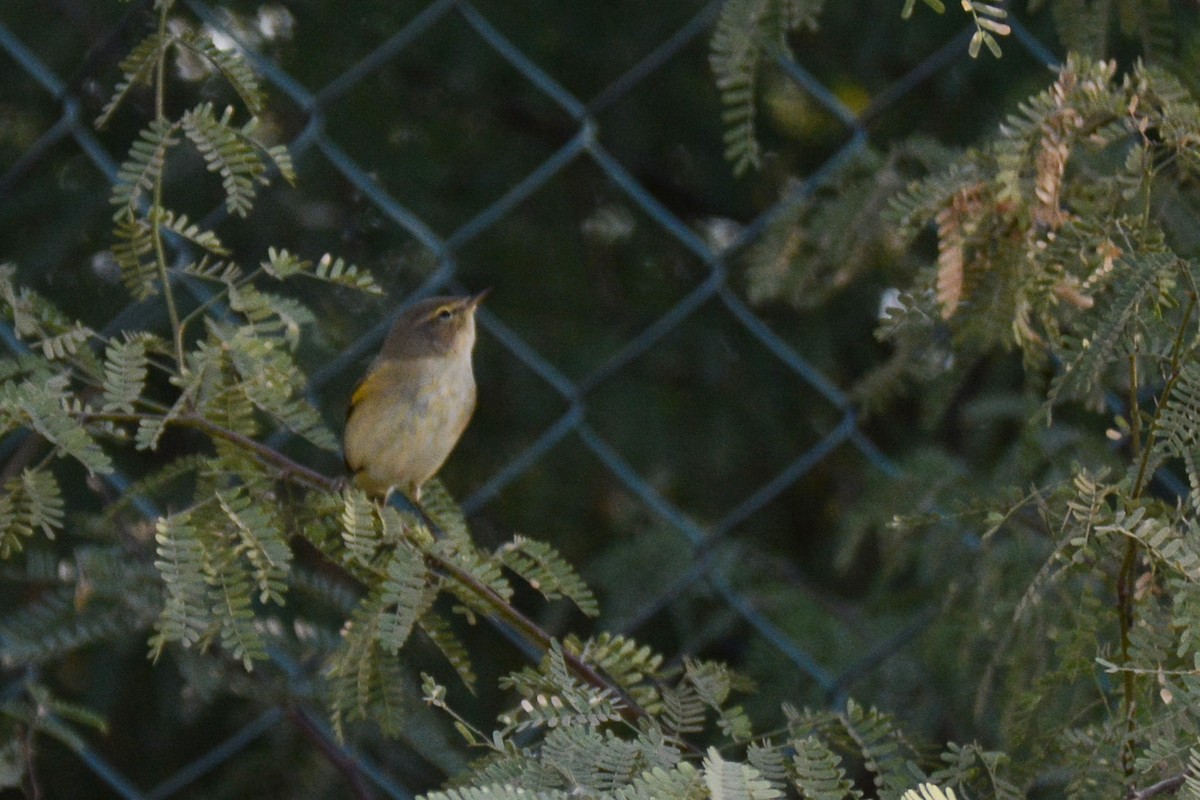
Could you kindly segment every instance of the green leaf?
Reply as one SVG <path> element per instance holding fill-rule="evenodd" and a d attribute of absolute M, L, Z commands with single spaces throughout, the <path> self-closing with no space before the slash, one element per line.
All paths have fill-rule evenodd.
<path fill-rule="evenodd" d="M 452 666 L 459 678 L 470 691 L 474 692 L 478 681 L 470 660 L 470 654 L 463 643 L 454 633 L 449 623 L 435 612 L 425 614 L 417 623 L 418 627 L 432 642 Z"/>
<path fill-rule="evenodd" d="M 1122 343 L 1128 343 L 1138 326 L 1143 305 L 1151 301 L 1161 282 L 1177 270 L 1177 260 L 1171 253 L 1157 253 L 1134 259 L 1121 259 L 1111 298 L 1089 318 L 1090 328 L 1067 338 L 1064 353 L 1066 361 L 1052 382 L 1048 397 L 1047 409 L 1064 400 L 1073 399 L 1094 393 L 1099 385 L 1102 374 L 1118 361 L 1123 362 L 1127 351 Z"/>
<path fill-rule="evenodd" d="M 422 796 L 422 800 L 572 800 L 574 794 L 564 791 L 531 791 L 511 785 L 490 785 L 479 787 L 460 787 L 426 794 Z"/>
<path fill-rule="evenodd" d="M 154 563 L 162 578 L 166 589 L 166 599 L 157 624 L 157 633 L 151 638 L 151 653 L 156 660 L 167 644 L 174 642 L 190 645 L 197 644 L 209 629 L 211 616 L 208 601 L 207 566 L 204 548 L 198 531 L 186 511 L 156 520 L 157 559 Z"/>
<path fill-rule="evenodd" d="M 857 746 L 867 768 L 872 774 L 881 800 L 898 800 L 923 774 L 906 754 L 909 749 L 894 726 L 890 718 L 874 709 L 866 710 L 851 700 L 840 719 L 847 733 Z"/>
<path fill-rule="evenodd" d="M 430 589 L 427 578 L 427 570 L 422 555 L 411 546 L 401 543 L 396 546 L 388 563 L 386 575 L 380 587 L 381 617 L 378 630 L 380 646 L 385 653 L 395 655 L 407 640 L 414 624 L 428 612 L 436 596 Z"/>
<path fill-rule="evenodd" d="M 808 800 L 844 800 L 849 797 L 858 800 L 862 795 L 846 775 L 840 757 L 829 747 L 813 735 L 793 742 L 794 752 L 791 766 L 792 780 L 797 790 Z"/>
<path fill-rule="evenodd" d="M 245 558 L 251 567 L 251 574 L 259 593 L 258 598 L 261 603 L 273 602 L 282 606 L 292 557 L 292 553 L 273 505 L 252 499 L 251 494 L 241 487 L 231 491 L 216 493 L 218 502 L 232 526 L 237 543 L 233 549 L 234 553 Z"/>
<path fill-rule="evenodd" d="M 39 530 L 49 538 L 54 538 L 55 532 L 62 529 L 64 514 L 64 502 L 58 482 L 51 473 L 43 469 L 25 469 L 19 479 L 19 491 L 12 492 L 18 499 L 16 504 L 20 512 L 24 513 L 28 520 L 28 527 L 32 530 Z"/>
<path fill-rule="evenodd" d="M 39 532 L 48 538 L 54 538 L 56 532 L 62 529 L 65 507 L 60 488 L 54 476 L 44 469 L 25 469 L 21 475 L 8 480 L 0 497 L 0 558 L 6 559 L 23 549 L 25 540 Z"/>
<path fill-rule="evenodd" d="M 784 795 L 773 787 L 758 771 L 748 764 L 726 761 L 715 747 L 710 747 L 703 762 L 705 783 L 713 800 L 772 800 Z"/>
<path fill-rule="evenodd" d="M 348 485 L 343 492 L 343 506 L 341 514 L 342 536 L 348 559 L 364 566 L 370 565 L 381 542 L 376 504 L 363 491 Z"/>
<path fill-rule="evenodd" d="M 383 291 L 370 273 L 344 261 L 340 258 L 335 258 L 327 253 L 318 260 L 312 276 L 323 281 L 360 290 L 375 295 L 382 295 Z"/>
<path fill-rule="evenodd" d="M 155 31 L 138 43 L 119 65 L 122 76 L 113 94 L 94 123 L 97 128 L 104 128 L 133 88 L 140 85 L 150 86 L 157 65 L 171 39 Z"/>
<path fill-rule="evenodd" d="M 148 203 L 147 194 L 153 192 L 154 186 L 161 178 L 168 149 L 180 142 L 172 135 L 179 129 L 175 123 L 156 119 L 149 123 L 132 145 L 128 158 L 120 167 L 112 190 L 111 203 L 118 207 L 112 219 L 119 222 L 126 213 L 137 217 L 143 203 Z"/>
<path fill-rule="evenodd" d="M 66 407 L 69 398 L 65 390 L 65 379 L 52 379 L 40 385 L 25 381 L 18 385 L 8 384 L 0 388 L 0 413 L 17 411 L 17 421 L 26 424 L 67 455 L 77 460 L 92 474 L 106 474 L 112 471 L 112 461 L 93 437 Z"/>
<path fill-rule="evenodd" d="M 256 184 L 267 184 L 266 167 L 259 154 L 256 144 L 247 135 L 246 129 L 235 129 L 230 125 L 233 109 L 228 107 L 220 119 L 215 118 L 212 103 L 205 103 L 185 113 L 180 122 L 183 131 L 192 142 L 206 162 L 208 170 L 221 176 L 226 198 L 226 207 L 230 213 L 245 217 L 251 209 L 256 192 Z"/>
<path fill-rule="evenodd" d="M 214 232 L 201 228 L 197 225 L 191 223 L 186 214 L 177 215 L 168 209 L 163 209 L 161 213 L 161 223 L 164 228 L 170 231 L 212 254 L 219 256 L 226 256 L 230 253 L 224 246 Z"/>
<path fill-rule="evenodd" d="M 277 249 L 271 246 L 268 250 L 268 260 L 261 262 L 263 270 L 277 279 L 285 279 L 298 275 L 308 276 L 318 280 L 366 292 L 375 295 L 382 295 L 383 291 L 370 272 L 327 254 L 323 255 L 315 265 L 310 261 L 301 259 L 284 249 Z"/>
<path fill-rule="evenodd" d="M 518 535 L 509 543 L 500 548 L 497 553 L 502 562 L 520 576 L 549 601 L 563 597 L 569 598 L 587 617 L 599 616 L 599 608 L 594 595 L 568 562 L 548 543 L 532 540 Z"/>
<path fill-rule="evenodd" d="M 295 350 L 299 343 L 301 328 L 314 322 L 316 318 L 305 305 L 294 299 L 261 291 L 252 285 L 235 286 L 231 284 L 228 288 L 230 308 L 245 315 L 252 328 L 253 335 L 268 338 L 282 338 L 291 350 Z"/>
<path fill-rule="evenodd" d="M 219 370 L 222 357 L 221 351 L 206 346 L 204 342 L 200 342 L 195 350 L 188 357 L 188 369 L 181 375 L 172 377 L 172 382 L 180 386 L 181 390 L 175 401 L 164 415 L 140 419 L 135 438 L 135 445 L 137 450 L 156 450 L 160 439 L 166 428 L 170 423 L 195 403 L 196 395 L 210 380 L 210 375 Z M 229 427 L 227 418 L 215 417 L 214 421 Z M 203 409 L 212 416 L 212 408 Z"/>
<path fill-rule="evenodd" d="M 235 369 L 239 379 L 229 388 L 242 395 L 255 406 L 295 433 L 320 448 L 333 452 L 339 450 L 339 442 L 314 407 L 299 393 L 303 386 L 303 374 L 288 351 L 278 340 L 263 335 L 252 325 L 244 326 L 229 336 L 211 323 L 210 330 L 220 338 L 222 349 Z M 254 314 L 267 313 L 263 309 L 269 307 L 276 316 L 289 313 L 287 304 L 276 304 L 260 293 L 250 293 L 267 305 L 258 307 Z M 266 317 L 263 322 L 271 329 L 286 330 L 287 322 L 279 323 L 276 318 Z M 298 306 L 290 308 L 297 325 L 307 310 L 299 311 Z"/>
<path fill-rule="evenodd" d="M 687 735 L 702 732 L 707 714 L 706 706 L 693 686 L 686 682 L 674 687 L 664 687 L 660 690 L 663 708 L 661 720 L 667 732 L 680 740 Z"/>
<path fill-rule="evenodd" d="M 424 484 L 422 488 L 421 506 L 427 516 L 438 527 L 448 540 L 455 542 L 464 549 L 474 547 L 467 521 L 461 509 L 442 481 L 435 476 Z"/>
<path fill-rule="evenodd" d="M 40 348 L 44 357 L 48 359 L 63 359 L 76 353 L 81 345 L 90 339 L 94 334 L 93 330 L 77 322 L 70 328 L 60 333 L 44 337 L 36 343 Z"/>
<path fill-rule="evenodd" d="M 135 405 L 143 393 L 148 372 L 148 359 L 145 340 L 138 338 L 133 338 L 123 342 L 112 341 L 105 350 L 105 372 L 103 384 L 104 393 L 101 408 L 105 411 L 123 411 L 132 414 Z"/>
<path fill-rule="evenodd" d="M 120 269 L 122 281 L 135 300 L 144 300 L 160 292 L 158 264 L 154 255 L 154 232 L 149 222 L 137 216 L 131 207 L 123 207 L 115 217 L 114 240 L 111 251 Z"/>
<path fill-rule="evenodd" d="M 253 670 L 253 662 L 267 659 L 265 643 L 259 630 L 252 603 L 254 588 L 253 581 L 239 562 L 237 549 L 226 549 L 215 554 L 216 558 L 209 564 L 207 579 L 210 586 L 211 617 L 219 626 L 220 644 L 235 659 L 240 660 L 247 671 Z"/>
<path fill-rule="evenodd" d="M 177 41 L 180 45 L 209 63 L 228 81 L 252 115 L 259 115 L 264 111 L 266 98 L 260 87 L 257 77 L 237 50 L 220 50 L 208 36 L 188 31 L 180 36 Z"/>
<path fill-rule="evenodd" d="M 380 599 L 377 595 L 364 598 L 343 628 L 341 646 L 330 658 L 326 675 L 328 679 L 331 715 L 335 733 L 342 739 L 345 735 L 345 722 L 357 719 L 364 719 L 381 688 L 379 663 L 383 656 L 378 645 L 378 627 L 380 619 Z"/>

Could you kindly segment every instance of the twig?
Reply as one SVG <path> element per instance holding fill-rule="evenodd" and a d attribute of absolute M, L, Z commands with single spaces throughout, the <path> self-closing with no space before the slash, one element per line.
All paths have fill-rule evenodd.
<path fill-rule="evenodd" d="M 284 477 L 294 479 L 311 487 L 327 491 L 336 491 L 337 481 L 293 460 L 267 445 L 237 432 L 231 431 L 197 414 L 183 414 L 171 421 L 175 424 L 196 429 L 238 445 L 254 454 L 260 461 L 280 469 Z M 425 558 L 429 565 L 468 589 L 492 609 L 495 618 L 504 622 L 544 652 L 549 650 L 553 637 L 475 576 L 438 554 L 426 553 Z M 596 688 L 610 691 L 635 719 L 649 719 L 650 715 L 619 686 L 606 678 L 576 655 L 564 649 L 564 660 L 577 677 Z"/>
<path fill-rule="evenodd" d="M 1140 790 L 1131 787 L 1126 796 L 1126 800 L 1148 800 L 1160 794 L 1172 793 L 1178 790 L 1186 781 L 1190 775 L 1190 771 L 1186 771 L 1178 775 L 1165 779 Z"/>
<path fill-rule="evenodd" d="M 25 735 L 21 737 L 21 752 L 24 762 L 29 790 L 29 797 L 33 800 L 43 800 L 43 792 L 38 775 L 35 760 L 35 747 L 34 742 L 35 730 L 33 725 L 28 725 L 25 730 Z"/>

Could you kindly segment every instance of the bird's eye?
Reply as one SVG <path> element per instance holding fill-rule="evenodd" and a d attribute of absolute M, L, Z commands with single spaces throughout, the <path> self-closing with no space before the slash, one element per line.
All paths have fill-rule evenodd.
<path fill-rule="evenodd" d="M 439 320 L 446 321 L 450 319 L 453 315 L 453 310 L 448 307 L 443 307 L 437 312 L 436 316 Z"/>

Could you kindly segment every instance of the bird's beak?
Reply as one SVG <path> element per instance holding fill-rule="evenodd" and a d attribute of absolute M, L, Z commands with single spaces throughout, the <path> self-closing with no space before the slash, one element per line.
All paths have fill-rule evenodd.
<path fill-rule="evenodd" d="M 466 304 L 466 307 L 471 310 L 475 310 L 482 301 L 492 292 L 491 286 L 469 297 Z"/>

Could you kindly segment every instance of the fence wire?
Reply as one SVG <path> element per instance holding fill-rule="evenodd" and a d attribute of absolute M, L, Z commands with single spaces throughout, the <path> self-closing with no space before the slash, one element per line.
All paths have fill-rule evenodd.
<path fill-rule="evenodd" d="M 638 61 L 590 98 L 577 97 L 503 34 L 475 5 L 465 0 L 435 0 L 393 34 L 320 87 L 307 87 L 229 28 L 225 18 L 200 0 L 184 0 L 182 7 L 235 42 L 262 76 L 306 116 L 302 130 L 289 144 L 294 157 L 318 155 L 391 225 L 412 237 L 431 253 L 434 266 L 413 298 L 461 288 L 458 256 L 465 246 L 499 224 L 520 205 L 570 167 L 584 161 L 597 169 L 655 224 L 659 236 L 670 238 L 700 261 L 705 278 L 582 377 L 571 378 L 486 306 L 479 316 L 484 333 L 562 399 L 566 409 L 462 501 L 468 515 L 484 510 L 557 447 L 585 448 L 651 514 L 677 534 L 695 555 L 693 565 L 658 590 L 623 626 L 631 634 L 685 592 L 702 585 L 791 664 L 818 685 L 831 704 L 838 704 L 858 677 L 884 663 L 921 631 L 933 614 L 920 615 L 849 666 L 833 670 L 809 642 L 795 638 L 770 619 L 751 594 L 737 587 L 728 574 L 728 559 L 714 557 L 717 544 L 730 539 L 730 533 L 833 454 L 849 448 L 890 478 L 900 471 L 861 428 L 848 395 L 775 332 L 739 295 L 729 276 L 730 260 L 757 243 L 773 221 L 810 197 L 842 166 L 867 146 L 872 121 L 903 103 L 909 93 L 953 62 L 961 62 L 971 30 L 965 30 L 875 95 L 867 108 L 857 113 L 804 67 L 803 58 L 778 60 L 783 73 L 844 126 L 844 143 L 792 191 L 755 218 L 741 221 L 736 235 L 718 250 L 668 207 L 606 145 L 596 118 L 708 36 L 722 2 L 705 3 Z M 836 425 L 714 521 L 705 521 L 670 500 L 589 420 L 589 402 L 593 392 L 713 303 L 722 309 L 762 348 L 836 411 Z M 329 108 L 368 77 L 421 42 L 433 26 L 454 17 L 474 33 L 473 46 L 489 48 L 535 90 L 569 117 L 573 130 L 553 153 L 472 217 L 445 236 L 386 189 L 357 158 L 352 145 L 338 141 L 326 130 Z M 368 757 L 338 743 L 317 711 L 269 707 L 227 738 L 149 788 L 138 787 L 93 744 L 81 740 L 74 754 L 112 793 L 132 800 L 180 796 L 280 725 L 302 726 L 320 741 L 323 756 L 350 764 L 379 792 L 394 799 L 413 796 L 402 775 L 389 774 Z M 59 108 L 58 117 L 0 176 L 0 207 L 51 153 L 64 146 L 77 148 L 111 183 L 123 154 L 108 150 L 94 132 L 76 83 L 58 74 L 9 28 L 0 11 L 0 53 Z M 365 355 L 374 351 L 392 321 L 385 318 L 311 375 L 310 392 L 315 399 L 327 384 L 352 381 Z M 1034 60 L 1051 67 L 1054 57 L 1018 20 L 1011 20 L 1014 32 L 1006 47 L 1023 47 Z M 147 311 L 134 305 L 114 316 L 110 327 L 118 330 Z M 302 669 L 277 654 L 276 662 L 302 680 Z M 10 330 L 2 332 L 11 351 L 22 347 Z M 144 502 L 140 510 L 151 518 L 159 511 Z M 145 8 L 134 4 L 122 25 Z M 118 475 L 112 485 L 119 492 L 128 484 Z M 49 26 L 54 12 L 41 10 Z"/>

